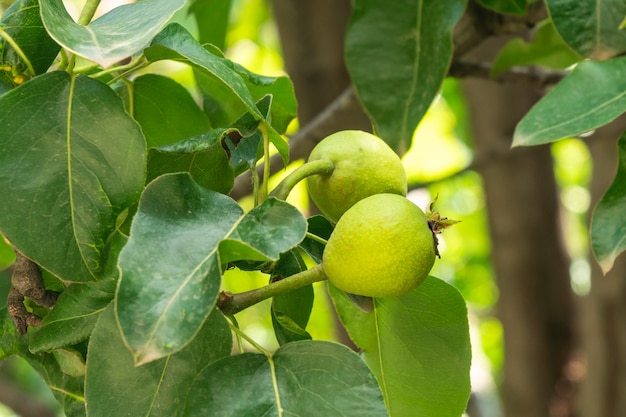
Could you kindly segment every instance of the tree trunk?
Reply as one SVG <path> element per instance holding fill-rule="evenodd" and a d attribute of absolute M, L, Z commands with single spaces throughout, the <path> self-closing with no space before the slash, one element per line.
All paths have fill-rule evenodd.
<path fill-rule="evenodd" d="M 572 351 L 574 310 L 568 271 L 568 258 L 561 240 L 558 192 L 553 172 L 550 147 L 541 146 L 507 150 L 511 143 L 513 130 L 520 119 L 540 96 L 525 85 L 500 85 L 486 80 L 468 80 L 464 82 L 476 148 L 476 157 L 487 160 L 480 170 L 484 183 L 492 248 L 492 260 L 500 293 L 498 311 L 504 330 L 505 356 L 502 385 L 504 407 L 507 417 L 548 417 L 555 402 L 555 390 Z M 486 159 L 492 154 L 501 155 L 490 160 Z"/>
<path fill-rule="evenodd" d="M 351 11 L 351 2 L 347 0 L 272 0 L 273 9 L 281 40 L 286 70 L 293 82 L 299 106 L 298 115 L 301 127 L 309 122 L 342 93 L 351 83 L 345 66 L 344 55 L 344 38 Z M 329 126 L 325 135 L 341 129 L 371 129 L 371 124 L 365 114 L 359 106 L 353 106 L 343 113 L 336 126 Z"/>
<path fill-rule="evenodd" d="M 586 374 L 578 396 L 578 415 L 582 417 L 626 417 L 626 258 L 623 254 L 617 260 L 612 270 L 604 277 L 594 258 L 591 259 L 592 271 L 592 280 L 590 293 L 581 300 L 581 326 L 583 358 L 586 363 Z M 593 175 L 591 184 L 592 208 L 597 203 L 614 179 L 617 163 L 617 155 L 616 138 L 626 129 L 626 118 L 622 119 L 600 130 L 590 138 L 588 142 L 594 165 Z"/>

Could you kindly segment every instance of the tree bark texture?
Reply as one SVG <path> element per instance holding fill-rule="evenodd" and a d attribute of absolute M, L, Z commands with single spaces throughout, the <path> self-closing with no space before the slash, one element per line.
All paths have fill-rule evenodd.
<path fill-rule="evenodd" d="M 592 272 L 591 292 L 580 300 L 581 320 L 581 341 L 582 355 L 585 366 L 585 374 L 577 398 L 577 408 L 579 417 L 626 417 L 626 256 L 622 255 L 617 260 L 612 270 L 604 277 L 594 258 L 591 259 Z M 618 157 L 616 141 L 619 136 L 626 128 L 626 117 L 622 118 L 598 131 L 587 141 L 593 162 L 593 174 L 591 185 L 592 208 L 597 203 L 614 179 Z"/>
<path fill-rule="evenodd" d="M 571 355 L 573 344 L 573 300 L 569 281 L 568 260 L 560 231 L 558 192 L 553 172 L 551 150 L 546 146 L 512 149 L 505 157 L 496 158 L 482 165 L 480 170 L 484 183 L 492 248 L 492 259 L 499 291 L 498 313 L 504 329 L 504 360 L 502 387 L 504 408 L 506 417 L 541 417 L 556 416 L 551 411 L 556 399 L 556 387 L 563 377 L 563 370 Z M 537 92 L 523 85 L 505 85 L 486 80 L 471 79 L 464 82 L 472 126 L 477 158 L 494 154 L 502 155 L 510 145 L 515 126 L 540 96 Z"/>

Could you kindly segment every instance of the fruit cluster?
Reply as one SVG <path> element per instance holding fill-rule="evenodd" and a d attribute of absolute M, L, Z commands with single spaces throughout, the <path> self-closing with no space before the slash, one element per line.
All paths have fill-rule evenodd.
<path fill-rule="evenodd" d="M 413 289 L 423 282 L 431 269 L 438 254 L 436 233 L 456 222 L 441 218 L 437 213 L 431 213 L 432 203 L 427 216 L 420 208 L 406 198 L 407 188 L 406 175 L 400 158 L 383 140 L 369 133 L 351 130 L 338 132 L 329 136 L 320 142 L 311 153 L 308 162 L 332 161 L 332 169 L 307 178 L 309 194 L 316 205 L 336 226 L 324 249 L 322 267 L 330 282 L 338 288 L 352 294 L 378 298 L 399 296 Z"/>

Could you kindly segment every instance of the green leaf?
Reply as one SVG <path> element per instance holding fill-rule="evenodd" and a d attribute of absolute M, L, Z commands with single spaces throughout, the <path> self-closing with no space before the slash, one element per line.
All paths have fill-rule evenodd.
<path fill-rule="evenodd" d="M 216 97 L 221 106 L 220 111 L 224 113 L 217 121 L 211 116 L 211 122 L 214 127 L 223 127 L 231 124 L 247 113 L 256 119 L 267 123 L 270 139 L 281 155 L 283 161 L 288 161 L 288 147 L 286 143 L 266 119 L 272 113 L 268 111 L 262 112 L 257 105 L 246 83 L 235 69 L 232 62 L 218 55 L 213 54 L 196 41 L 190 33 L 180 25 L 172 23 L 165 28 L 157 35 L 150 46 L 143 51 L 148 61 L 155 62 L 161 60 L 173 60 L 186 63 L 193 66 L 196 72 L 199 85 L 204 89 L 209 91 L 212 97 Z"/>
<path fill-rule="evenodd" d="M 148 180 L 150 181 L 166 173 L 189 172 L 197 183 L 206 188 L 225 194 L 231 190 L 234 183 L 234 171 L 229 162 L 228 156 L 222 145 L 221 138 L 227 133 L 228 129 L 211 130 L 204 134 L 170 145 L 149 149 Z"/>
<path fill-rule="evenodd" d="M 209 79 L 219 95 L 228 98 L 232 111 L 232 118 L 231 122 L 244 113 L 248 112 L 260 120 L 264 117 L 259 111 L 245 83 L 239 74 L 233 70 L 232 65 L 229 61 L 208 51 L 199 43 L 193 37 L 188 31 L 178 24 L 172 23 L 163 29 L 152 42 L 150 47 L 146 48 L 144 52 L 149 61 L 154 62 L 161 60 L 173 60 L 183 62 L 191 65 Z"/>
<path fill-rule="evenodd" d="M 626 220 L 624 216 L 626 209 L 626 133 L 623 133 L 618 142 L 618 152 L 619 158 L 617 172 L 613 182 L 596 207 L 593 212 L 591 223 L 591 243 L 596 258 L 602 270 L 605 274 L 611 270 L 617 257 L 626 250 Z"/>
<path fill-rule="evenodd" d="M 195 380 L 188 397 L 184 416 L 240 417 L 273 416 L 308 416 L 312 415 L 328 417 L 381 417 L 387 415 L 379 388 L 374 377 L 355 352 L 343 345 L 322 341 L 301 341 L 283 345 L 270 357 L 261 354 L 247 353 L 222 359 L 212 364 Z"/>
<path fill-rule="evenodd" d="M 331 286 L 329 288 L 341 319 L 355 343 L 363 350 L 363 357 L 379 381 L 391 417 L 418 416 L 459 417 L 465 409 L 470 393 L 469 371 L 471 360 L 469 332 L 465 302 L 455 288 L 436 278 L 429 277 L 418 288 L 400 297 L 375 299 L 373 311 L 367 314 L 354 305 L 344 293 Z"/>
<path fill-rule="evenodd" d="M 64 373 L 70 376 L 77 377 L 85 376 L 86 368 L 85 361 L 81 353 L 73 349 L 66 348 L 54 350 L 52 353 L 59 365 L 60 370 Z"/>
<path fill-rule="evenodd" d="M 102 252 L 107 237 L 114 229 L 117 215 L 137 201 L 144 183 L 145 145 L 140 128 L 127 114 L 119 97 L 108 87 L 94 80 L 82 76 L 72 77 L 65 72 L 51 72 L 37 77 L 0 97 L 0 148 L 0 188 L 3 194 L 3 202 L 0 206 L 0 231 L 17 249 L 67 283 L 95 280 L 101 278 Z"/>
<path fill-rule="evenodd" d="M 277 260 L 281 253 L 288 251 L 302 240 L 306 231 L 306 222 L 298 210 L 285 202 L 271 198 L 245 215 L 237 203 L 225 195 L 199 187 L 188 174 L 167 174 L 151 182 L 142 195 L 138 211 L 133 221 L 129 242 L 121 252 L 119 264 L 121 275 L 116 301 L 116 310 L 125 339 L 137 363 L 146 363 L 179 351 L 192 339 L 214 306 L 219 289 L 223 264 L 239 259 L 260 260 Z"/>
<path fill-rule="evenodd" d="M 188 9 L 188 13 L 193 15 L 198 27 L 198 41 L 202 44 L 211 44 L 222 50 L 225 50 L 225 42 L 228 26 L 232 2 L 232 0 L 193 0 Z"/>
<path fill-rule="evenodd" d="M 154 74 L 144 74 L 133 81 L 133 116 L 142 127 L 148 147 L 157 147 L 174 143 L 205 132 L 211 128 L 208 118 L 195 102 L 190 93 L 182 86 L 170 78 Z"/>
<path fill-rule="evenodd" d="M 626 13 L 626 3 L 622 0 L 547 0 L 547 5 L 552 19 L 557 30 L 566 42 L 581 55 L 598 60 L 610 58 L 626 50 L 626 33 L 620 30 L 619 26 Z"/>
<path fill-rule="evenodd" d="M 513 146 L 536 145 L 555 141 L 567 137 L 576 136 L 594 129 L 608 123 L 616 118 L 626 110 L 626 56 L 601 62 L 586 61 L 580 64 L 551 91 L 538 102 L 524 117 L 517 126 L 514 135 Z"/>
<path fill-rule="evenodd" d="M 277 133 L 284 133 L 290 123 L 297 115 L 297 103 L 293 85 L 290 79 L 285 76 L 276 77 L 264 76 L 253 73 L 238 64 L 233 63 L 235 69 L 242 77 L 248 87 L 253 98 L 258 101 L 270 95 L 271 99 L 271 105 L 269 108 L 269 116 L 266 116 Z"/>
<path fill-rule="evenodd" d="M 314 297 L 314 293 L 312 285 L 308 285 L 301 288 L 285 293 L 273 297 L 271 311 L 272 323 L 277 340 L 281 346 L 289 342 L 301 340 L 311 340 L 310 334 L 305 330 L 309 320 L 313 305 Z M 282 279 L 307 269 L 306 265 L 299 253 L 297 248 L 282 255 L 276 265 L 272 272 L 272 281 Z"/>
<path fill-rule="evenodd" d="M 372 120 L 377 134 L 399 154 L 404 154 L 411 144 L 414 131 L 438 92 L 447 73 L 452 55 L 452 29 L 464 11 L 466 0 L 444 0 L 438 1 L 410 0 L 387 2 L 372 0 L 355 0 L 346 38 L 346 63 L 359 98 Z"/>
<path fill-rule="evenodd" d="M 42 352 L 73 345 L 87 339 L 90 335 L 100 315 L 113 299 L 117 281 L 111 278 L 94 283 L 78 284 L 72 284 L 60 295 L 54 308 L 43 320 L 40 329 L 31 337 L 30 348 L 33 353 Z"/>
<path fill-rule="evenodd" d="M 308 225 L 308 232 L 325 240 L 328 240 L 333 230 L 333 225 L 324 215 L 316 215 L 307 219 Z M 322 257 L 325 245 L 307 236 L 300 246 L 316 263 L 322 263 Z"/>
<path fill-rule="evenodd" d="M 528 43 L 520 38 L 516 38 L 512 40 L 504 47 L 500 51 L 492 66 L 491 76 L 496 76 L 513 66 L 518 66 L 537 65 L 549 68 L 560 69 L 566 68 L 584 59 L 562 41 L 562 37 L 561 39 L 550 20 L 545 20 L 537 25 L 533 39 Z"/>
<path fill-rule="evenodd" d="M 19 0 L 14 3 L 6 11 L 0 21 L 0 81 L 12 86 L 19 84 L 26 79 L 45 72 L 53 62 L 60 49 L 59 45 L 52 40 L 44 28 L 41 20 L 38 0 Z M 10 39 L 18 45 L 19 51 L 13 48 L 6 39 Z"/>
<path fill-rule="evenodd" d="M 37 372 L 51 391 L 54 396 L 63 408 L 66 417 L 85 417 L 84 382 L 85 380 L 83 376 L 77 377 L 64 373 L 53 353 L 43 353 L 35 355 L 30 353 L 25 353 L 21 355 Z"/>
<path fill-rule="evenodd" d="M 480 4 L 499 13 L 505 14 L 524 15 L 526 12 L 527 0 L 479 0 Z"/>
<path fill-rule="evenodd" d="M 184 0 L 143 0 L 117 7 L 85 26 L 76 23 L 66 10 L 62 0 L 41 0 L 41 13 L 44 25 L 54 40 L 67 49 L 74 53 L 97 63 L 103 67 L 107 67 L 143 49 L 173 15 L 178 10 L 184 5 Z"/>
<path fill-rule="evenodd" d="M 155 416 L 174 417 L 182 415 L 185 398 L 196 376 L 212 362 L 219 358 L 229 355 L 232 347 L 232 339 L 229 327 L 220 311 L 213 311 L 192 342 L 184 349 L 175 354 L 139 367 L 134 366 L 132 355 L 125 346 L 111 306 L 103 314 L 97 324 L 89 343 L 85 389 L 89 417 L 130 416 Z"/>
<path fill-rule="evenodd" d="M 0 329 L 2 336 L 0 339 L 0 360 L 3 360 L 13 355 L 28 351 L 28 343 L 27 338 L 19 334 L 12 319 L 9 315 L 6 306 L 1 308 L 0 309 Z"/>
<path fill-rule="evenodd" d="M 259 150 L 260 133 L 257 129 L 260 122 L 250 113 L 246 113 L 229 127 L 213 129 L 199 135 L 172 144 L 150 149 L 148 165 L 148 180 L 150 181 L 163 174 L 177 172 L 189 172 L 197 183 L 202 186 L 225 194 L 231 190 L 234 183 L 234 177 L 255 166 L 257 161 L 262 155 Z"/>
<path fill-rule="evenodd" d="M 4 270 L 14 263 L 16 259 L 15 253 L 12 248 L 4 238 L 0 234 L 0 271 Z"/>

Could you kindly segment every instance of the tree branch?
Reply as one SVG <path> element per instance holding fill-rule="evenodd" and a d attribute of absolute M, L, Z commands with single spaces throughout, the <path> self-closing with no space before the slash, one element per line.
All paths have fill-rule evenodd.
<path fill-rule="evenodd" d="M 315 282 L 322 281 L 327 279 L 321 264 L 317 264 L 309 269 L 274 282 L 266 286 L 254 289 L 246 292 L 235 294 L 228 292 L 224 292 L 220 293 L 217 301 L 217 306 L 224 314 L 233 315 L 253 305 L 282 293 L 288 292 L 311 284 Z"/>
<path fill-rule="evenodd" d="M 453 38 L 454 48 L 454 59 L 448 75 L 460 78 L 469 77 L 491 79 L 491 68 L 488 64 L 467 62 L 461 58 L 491 37 L 523 33 L 548 16 L 543 1 L 530 4 L 526 16 L 501 15 L 485 8 L 471 0 L 466 12 L 455 29 Z M 335 126 L 344 118 L 361 107 L 353 87 L 349 86 L 309 123 L 304 126 L 289 140 L 291 161 L 306 158 L 315 145 L 329 133 L 329 127 Z M 498 82 L 525 82 L 541 87 L 557 83 L 567 74 L 562 71 L 550 71 L 534 67 L 514 67 L 492 79 Z M 236 200 L 252 193 L 252 175 L 248 172 L 237 178 L 229 195 Z M 276 154 L 270 160 L 270 173 L 273 174 L 284 168 L 281 158 Z M 258 175 L 262 175 L 264 168 L 262 164 L 256 168 Z"/>
<path fill-rule="evenodd" d="M 558 70 L 551 70 L 535 66 L 514 66 L 494 77 L 491 76 L 491 65 L 486 63 L 478 63 L 459 61 L 454 60 L 447 75 L 458 78 L 464 78 L 471 77 L 485 79 L 491 79 L 498 82 L 527 83 L 535 86 L 541 88 L 558 83 L 563 78 L 568 75 L 568 71 Z"/>

